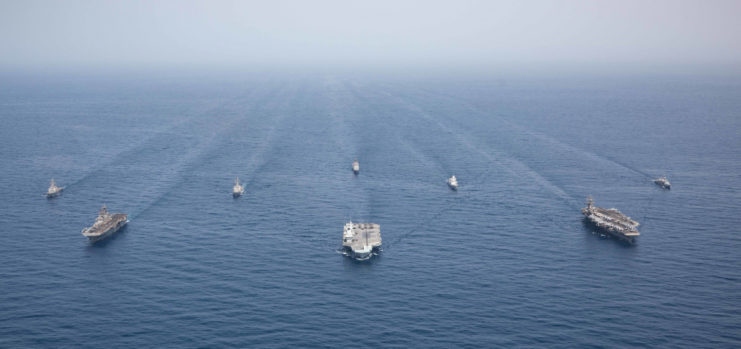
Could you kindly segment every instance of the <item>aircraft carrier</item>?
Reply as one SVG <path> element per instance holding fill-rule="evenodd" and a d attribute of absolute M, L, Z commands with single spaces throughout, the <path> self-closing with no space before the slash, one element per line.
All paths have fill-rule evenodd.
<path fill-rule="evenodd" d="M 124 226 L 128 223 L 127 214 L 120 213 L 112 214 L 108 213 L 107 207 L 103 205 L 99 212 L 99 216 L 97 217 L 93 226 L 86 228 L 82 230 L 82 235 L 89 238 L 91 243 L 101 240 L 120 230 Z"/>
<path fill-rule="evenodd" d="M 585 215 L 585 219 L 602 231 L 607 233 L 619 239 L 632 244 L 636 242 L 636 239 L 640 234 L 637 228 L 640 224 L 614 208 L 607 209 L 594 206 L 592 198 L 588 197 L 586 201 L 586 207 L 580 211 Z"/>
<path fill-rule="evenodd" d="M 382 243 L 380 229 L 380 225 L 371 223 L 359 223 L 347 222 L 344 227 L 342 245 L 347 255 L 359 260 L 367 260 L 373 255 L 373 251 L 377 251 Z"/>

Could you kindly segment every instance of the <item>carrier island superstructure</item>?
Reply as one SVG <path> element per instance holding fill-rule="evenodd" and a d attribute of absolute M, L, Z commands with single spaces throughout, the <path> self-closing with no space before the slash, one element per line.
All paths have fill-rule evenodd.
<path fill-rule="evenodd" d="M 99 212 L 99 216 L 97 217 L 93 226 L 86 228 L 82 230 L 82 235 L 89 238 L 90 243 L 101 240 L 115 233 L 128 223 L 127 214 L 120 213 L 110 214 L 104 204 Z"/>
<path fill-rule="evenodd" d="M 637 228 L 640 224 L 614 208 L 607 209 L 594 206 L 592 198 L 588 197 L 586 201 L 586 207 L 582 208 L 581 212 L 585 215 L 585 219 L 599 229 L 613 236 L 629 243 L 635 243 L 636 239 L 640 234 Z"/>
<path fill-rule="evenodd" d="M 345 224 L 344 228 L 342 244 L 344 250 L 352 257 L 359 260 L 364 260 L 368 259 L 372 256 L 372 252 L 380 247 L 382 243 L 380 229 L 380 225 L 372 223 L 357 223 L 349 222 Z"/>

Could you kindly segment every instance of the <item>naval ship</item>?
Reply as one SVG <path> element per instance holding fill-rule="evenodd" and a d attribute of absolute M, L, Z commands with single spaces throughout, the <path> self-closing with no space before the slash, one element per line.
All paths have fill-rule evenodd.
<path fill-rule="evenodd" d="M 457 179 L 453 174 L 447 181 L 448 186 L 453 190 L 457 190 L 458 188 L 458 183 Z"/>
<path fill-rule="evenodd" d="M 656 179 L 653 182 L 665 189 L 671 189 L 671 184 L 665 175 L 661 177 Z"/>
<path fill-rule="evenodd" d="M 55 182 L 53 178 L 52 178 L 50 183 L 50 187 L 49 187 L 47 192 L 46 195 L 47 198 L 52 198 L 57 196 L 61 194 L 61 193 L 64 189 L 64 187 L 58 187 Z"/>
<path fill-rule="evenodd" d="M 623 214 L 615 208 L 607 209 L 594 206 L 592 198 L 588 197 L 586 201 L 586 207 L 580 211 L 585 215 L 585 219 L 602 231 L 629 243 L 635 243 L 636 239 L 640 234 L 637 228 L 640 224 L 629 217 Z"/>
<path fill-rule="evenodd" d="M 236 198 L 240 196 L 244 193 L 244 186 L 240 184 L 239 178 L 238 177 L 235 179 L 235 183 L 233 187 L 233 191 L 232 193 L 234 198 Z"/>
<path fill-rule="evenodd" d="M 352 163 L 352 169 L 355 175 L 359 174 L 359 163 L 357 159 Z"/>
<path fill-rule="evenodd" d="M 99 212 L 99 216 L 97 217 L 93 226 L 86 228 L 82 230 L 82 235 L 88 237 L 90 242 L 95 242 L 103 239 L 111 235 L 119 230 L 128 223 L 127 214 L 120 213 L 112 214 L 108 212 L 107 208 L 104 204 Z"/>
<path fill-rule="evenodd" d="M 372 223 L 353 223 L 352 221 L 345 224 L 344 228 L 342 244 L 343 248 L 348 255 L 358 260 L 367 260 L 372 256 L 372 252 L 380 247 L 382 243 L 380 229 L 380 225 Z"/>

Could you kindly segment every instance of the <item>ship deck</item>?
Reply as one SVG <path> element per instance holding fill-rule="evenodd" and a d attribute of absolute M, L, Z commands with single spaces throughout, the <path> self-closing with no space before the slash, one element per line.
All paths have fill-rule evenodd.
<path fill-rule="evenodd" d="M 111 229 L 115 228 L 120 222 L 127 220 L 127 214 L 120 213 L 116 214 L 113 214 L 111 219 L 105 223 L 96 228 L 89 231 L 83 233 L 84 236 L 93 237 L 105 234 Z"/>
<path fill-rule="evenodd" d="M 594 212 L 601 216 L 602 216 L 616 223 L 632 227 L 639 226 L 638 222 L 634 221 L 634 220 L 615 209 L 607 209 L 599 207 L 594 207 Z"/>
<path fill-rule="evenodd" d="M 357 223 L 353 225 L 353 230 L 354 235 L 351 241 L 343 242 L 343 246 L 351 248 L 354 251 L 362 251 L 365 245 L 376 247 L 380 246 L 382 242 L 380 231 L 380 225 L 371 223 Z"/>

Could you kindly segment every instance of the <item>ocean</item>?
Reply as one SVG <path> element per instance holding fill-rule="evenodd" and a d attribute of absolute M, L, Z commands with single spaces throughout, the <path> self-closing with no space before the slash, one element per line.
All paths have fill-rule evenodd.
<path fill-rule="evenodd" d="M 534 347 L 741 347 L 741 79 L 717 77 L 397 77 L 329 75 L 243 75 L 227 76 L 10 76 L 0 84 L 0 348 L 218 347 Z M 580 210 L 589 194 L 601 207 L 615 207 L 641 223 L 638 243 L 628 246 L 585 225 Z M 343 224 L 349 221 L 380 223 L 383 241 L 380 253 L 360 263 L 339 253 Z M 113 212 L 129 213 L 130 224 L 111 238 L 92 246 L 79 232 L 92 223 L 103 203 Z M 66 190 L 51 200 L 43 196 L 52 177 Z M 245 196 L 233 200 L 230 189 L 236 176 L 246 184 Z M 651 181 L 665 174 L 673 184 L 665 191 Z M 444 181 L 455 174 L 460 190 L 451 192 Z M 362 170 L 353 176 L 351 163 L 357 157 Z"/>

